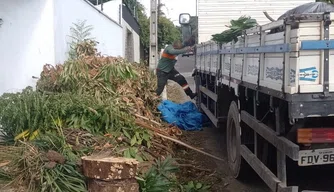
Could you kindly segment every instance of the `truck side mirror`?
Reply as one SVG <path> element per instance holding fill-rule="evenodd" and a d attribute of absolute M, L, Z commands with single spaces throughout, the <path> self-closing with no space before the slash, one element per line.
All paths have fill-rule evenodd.
<path fill-rule="evenodd" d="M 192 29 L 190 24 L 191 20 L 191 18 L 190 14 L 186 13 L 183 13 L 179 15 L 179 22 L 181 26 L 182 40 L 184 44 L 184 46 L 193 46 L 191 40 L 192 33 Z"/>
<path fill-rule="evenodd" d="M 183 13 L 179 15 L 179 22 L 181 26 L 182 37 L 183 45 L 186 46 L 193 46 L 196 44 L 197 40 L 197 27 L 198 23 L 197 17 L 193 17 L 188 13 Z M 194 53 L 187 53 L 189 54 L 185 54 L 182 56 L 187 56 L 194 55 Z M 194 30 L 195 28 L 195 32 Z"/>
<path fill-rule="evenodd" d="M 190 23 L 190 21 L 191 17 L 189 13 L 183 13 L 179 15 L 179 23 L 182 25 L 186 25 Z"/>

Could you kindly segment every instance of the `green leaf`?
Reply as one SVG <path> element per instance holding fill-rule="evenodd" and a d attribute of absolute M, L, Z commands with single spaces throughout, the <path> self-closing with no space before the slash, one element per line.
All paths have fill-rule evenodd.
<path fill-rule="evenodd" d="M 137 143 L 137 139 L 135 135 L 131 140 L 130 145 L 133 146 Z"/>
<path fill-rule="evenodd" d="M 142 157 L 138 154 L 135 156 L 135 159 L 139 161 L 139 162 L 143 162 L 144 161 Z"/>
<path fill-rule="evenodd" d="M 145 179 L 141 177 L 136 176 L 136 178 L 135 176 L 136 180 L 141 181 L 145 181 Z"/>
<path fill-rule="evenodd" d="M 128 149 L 127 149 L 123 152 L 123 156 L 126 158 L 131 158 L 130 150 Z"/>
<path fill-rule="evenodd" d="M 129 149 L 131 157 L 135 157 L 138 151 L 138 149 L 134 147 L 133 147 L 129 148 Z"/>
<path fill-rule="evenodd" d="M 142 144 L 143 139 L 141 138 L 142 139 L 138 139 L 137 144 L 140 145 Z"/>
<path fill-rule="evenodd" d="M 196 185 L 196 189 L 198 189 L 202 188 L 203 185 L 201 183 L 197 183 Z"/>
<path fill-rule="evenodd" d="M 143 138 L 145 141 L 149 141 L 150 139 L 150 135 L 147 133 L 143 133 Z"/>
<path fill-rule="evenodd" d="M 150 148 L 151 146 L 151 142 L 147 141 L 147 147 Z"/>
<path fill-rule="evenodd" d="M 211 188 L 211 186 L 207 185 L 203 187 L 202 186 L 202 190 L 206 190 Z"/>
<path fill-rule="evenodd" d="M 138 140 L 139 139 L 141 138 L 139 132 L 135 132 L 135 134 Z"/>
<path fill-rule="evenodd" d="M 131 139 L 131 137 L 129 133 L 124 129 L 123 128 L 123 132 L 125 136 L 129 139 Z"/>

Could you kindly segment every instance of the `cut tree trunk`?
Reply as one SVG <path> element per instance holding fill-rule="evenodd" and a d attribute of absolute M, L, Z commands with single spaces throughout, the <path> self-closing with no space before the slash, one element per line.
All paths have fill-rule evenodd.
<path fill-rule="evenodd" d="M 109 181 L 109 182 L 92 179 L 89 179 L 88 182 L 88 192 L 138 192 L 139 190 L 139 186 L 136 180 L 137 179 L 131 179 L 119 180 Z"/>
<path fill-rule="evenodd" d="M 138 162 L 134 159 L 110 157 L 88 156 L 82 158 L 83 173 L 88 179 L 88 191 L 91 192 L 139 192 L 139 186 L 135 178 L 137 170 Z"/>
<path fill-rule="evenodd" d="M 135 178 L 137 170 L 138 161 L 134 159 L 114 157 L 110 157 L 100 158 L 97 156 L 85 156 L 87 157 L 82 157 L 82 162 L 84 175 L 89 178 L 93 179 L 97 179 L 105 181 L 108 181 L 122 179 L 128 179 Z"/>

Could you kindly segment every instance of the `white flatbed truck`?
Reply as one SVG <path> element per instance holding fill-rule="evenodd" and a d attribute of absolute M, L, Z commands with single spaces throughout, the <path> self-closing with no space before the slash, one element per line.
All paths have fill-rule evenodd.
<path fill-rule="evenodd" d="M 219 44 L 210 41 L 196 45 L 195 53 L 196 60 L 194 74 L 198 96 L 197 105 L 209 118 L 213 125 L 226 129 L 227 158 L 231 174 L 236 178 L 241 177 L 246 165 L 250 166 L 262 179 L 273 192 L 296 192 L 302 190 L 297 186 L 289 186 L 287 160 L 291 160 L 299 166 L 327 166 L 334 163 L 334 25 L 331 25 L 334 17 L 331 13 L 316 14 L 292 15 L 284 20 L 280 20 L 246 30 L 236 43 Z M 276 28 L 284 29 L 279 32 L 271 32 Z M 179 18 L 191 16 L 188 14 L 181 14 Z M 189 27 L 186 23 L 182 23 L 180 18 L 180 25 Z"/>

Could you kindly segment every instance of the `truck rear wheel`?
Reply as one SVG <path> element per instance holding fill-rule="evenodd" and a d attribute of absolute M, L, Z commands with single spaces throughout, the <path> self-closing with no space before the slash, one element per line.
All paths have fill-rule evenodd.
<path fill-rule="evenodd" d="M 233 101 L 230 105 L 227 120 L 227 129 L 226 134 L 227 138 L 227 154 L 228 164 L 230 169 L 230 173 L 234 178 L 238 178 L 242 177 L 242 176 L 245 171 L 246 162 L 242 159 L 240 152 L 241 140 L 241 129 L 239 119 L 239 111 L 236 103 Z"/>

